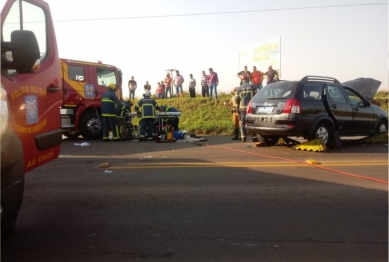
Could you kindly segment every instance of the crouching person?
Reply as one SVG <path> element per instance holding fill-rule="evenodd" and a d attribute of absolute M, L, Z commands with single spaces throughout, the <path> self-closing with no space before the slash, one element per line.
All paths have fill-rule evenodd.
<path fill-rule="evenodd" d="M 121 102 L 122 106 L 117 106 L 116 109 L 116 114 L 120 131 L 120 139 L 123 140 L 129 140 L 129 135 L 127 129 L 127 122 L 128 116 L 127 118 L 127 113 L 129 113 L 131 108 L 131 102 L 129 101 L 127 102 Z"/>
<path fill-rule="evenodd" d="M 139 101 L 135 106 L 135 111 L 139 112 L 140 108 L 141 110 L 141 123 L 139 141 L 141 141 L 145 140 L 145 136 L 146 130 L 147 128 L 148 138 L 149 139 L 153 139 L 153 129 L 155 118 L 155 109 L 160 110 L 160 108 L 157 103 L 154 99 L 150 97 L 151 95 L 150 91 L 149 90 L 145 90 L 145 92 L 143 96 L 144 98 L 140 100 Z"/>

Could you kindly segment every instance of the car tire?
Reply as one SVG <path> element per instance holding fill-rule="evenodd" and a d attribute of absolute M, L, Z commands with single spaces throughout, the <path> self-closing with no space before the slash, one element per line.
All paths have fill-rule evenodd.
<path fill-rule="evenodd" d="M 102 119 L 101 115 L 98 115 L 94 112 L 87 112 L 81 119 L 79 123 L 79 130 L 84 139 L 101 139 L 102 137 L 102 124 L 101 119 Z"/>
<path fill-rule="evenodd" d="M 262 136 L 264 140 L 266 145 L 269 146 L 274 146 L 278 141 L 280 137 L 281 136 Z"/>
<path fill-rule="evenodd" d="M 24 167 L 23 160 L 15 165 L 6 169 L 1 171 L 4 172 L 8 175 L 17 176 L 18 183 L 12 185 L 12 187 L 6 188 L 6 186 L 2 184 L 1 197 L 1 205 L 2 209 L 1 216 L 1 238 L 4 239 L 13 231 L 23 199 L 24 189 L 24 182 L 25 178 L 24 171 Z"/>
<path fill-rule="evenodd" d="M 376 134 L 384 133 L 388 131 L 388 125 L 386 121 L 382 120 L 381 119 L 377 126 L 375 131 L 375 135 Z"/>
<path fill-rule="evenodd" d="M 319 123 L 319 125 L 318 123 L 309 137 L 308 135 L 308 140 L 316 139 L 318 138 L 322 138 L 324 143 L 327 145 L 331 145 L 331 141 L 333 141 L 333 132 L 326 123 Z"/>

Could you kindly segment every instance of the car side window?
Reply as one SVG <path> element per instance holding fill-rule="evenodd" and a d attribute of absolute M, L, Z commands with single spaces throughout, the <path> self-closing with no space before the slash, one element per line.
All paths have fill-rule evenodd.
<path fill-rule="evenodd" d="M 327 93 L 330 101 L 333 102 L 342 103 L 347 104 L 347 103 L 346 99 L 341 90 L 339 86 L 333 85 L 328 85 L 328 91 Z"/>
<path fill-rule="evenodd" d="M 357 105 L 359 103 L 364 103 L 364 100 L 358 95 L 351 90 L 347 89 L 345 89 L 347 95 L 351 104 L 353 105 Z"/>
<path fill-rule="evenodd" d="M 305 84 L 303 88 L 303 99 L 310 100 L 320 100 L 321 98 L 321 96 L 322 88 L 320 84 Z"/>

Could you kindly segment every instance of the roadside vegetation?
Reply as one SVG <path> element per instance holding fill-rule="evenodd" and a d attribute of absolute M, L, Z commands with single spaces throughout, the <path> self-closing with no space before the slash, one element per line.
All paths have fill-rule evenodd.
<path fill-rule="evenodd" d="M 231 108 L 223 105 L 223 101 L 229 101 L 233 93 L 219 93 L 219 97 L 218 101 L 215 99 L 204 98 L 197 94 L 196 98 L 190 98 L 189 93 L 184 93 L 184 99 L 180 98 L 180 99 L 175 98 L 169 99 L 157 99 L 158 105 L 163 105 L 172 106 L 181 111 L 180 126 L 180 130 L 186 130 L 187 132 L 194 133 L 197 135 L 232 135 L 233 132 Z M 377 105 L 388 111 L 388 91 L 378 91 L 373 100 L 373 104 Z M 133 105 L 139 100 L 132 100 Z M 136 125 L 139 119 L 134 121 Z"/>

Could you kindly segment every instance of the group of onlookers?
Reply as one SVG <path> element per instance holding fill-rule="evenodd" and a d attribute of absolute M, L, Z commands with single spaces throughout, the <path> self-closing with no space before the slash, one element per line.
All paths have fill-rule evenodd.
<path fill-rule="evenodd" d="M 179 70 L 175 70 L 175 75 L 172 79 L 170 73 L 167 73 L 164 79 L 157 83 L 155 94 L 156 98 L 161 99 L 172 98 L 172 88 L 175 87 L 175 94 L 177 98 L 184 97 L 183 89 L 184 77 L 180 74 Z M 252 84 L 258 91 L 262 88 L 262 84 L 264 76 L 267 75 L 267 84 L 274 82 L 277 79 L 278 75 L 277 71 L 272 69 L 270 65 L 266 73 L 257 70 L 256 66 L 253 66 L 253 71 L 251 72 L 247 70 L 247 65 L 244 69 L 237 74 L 241 80 L 240 85 L 243 83 L 242 76 L 246 76 L 248 82 Z M 217 87 L 219 83 L 218 74 L 211 68 L 209 68 L 209 75 L 202 71 L 201 82 L 200 80 L 202 97 L 209 97 L 210 99 L 214 96 L 218 99 Z M 189 93 L 191 98 L 196 97 L 196 87 L 197 83 L 192 74 L 189 74 Z M 128 84 L 130 99 L 135 99 L 135 91 L 137 88 L 137 83 L 134 79 L 134 76 L 131 76 L 131 80 L 129 80 Z M 147 90 L 151 91 L 151 86 L 147 80 L 143 90 Z"/>
<path fill-rule="evenodd" d="M 157 83 L 155 94 L 156 98 L 160 99 L 167 98 L 172 98 L 172 87 L 175 86 L 175 94 L 177 98 L 184 98 L 183 88 L 184 78 L 177 69 L 173 78 L 171 77 L 170 73 L 166 73 L 166 75 L 164 79 Z M 218 99 L 217 88 L 219 81 L 217 73 L 213 71 L 210 67 L 208 76 L 204 71 L 202 71 L 201 84 L 202 92 L 202 96 L 212 98 L 213 96 L 213 91 L 215 94 L 215 98 Z M 134 76 L 131 76 L 131 81 L 130 79 L 128 83 L 129 93 L 129 98 L 134 100 L 135 96 L 135 92 L 137 88 L 137 83 L 134 79 Z M 192 74 L 189 74 L 189 93 L 192 98 L 196 97 L 196 87 L 197 83 Z M 151 86 L 147 80 L 143 90 L 147 90 L 151 91 Z"/>

